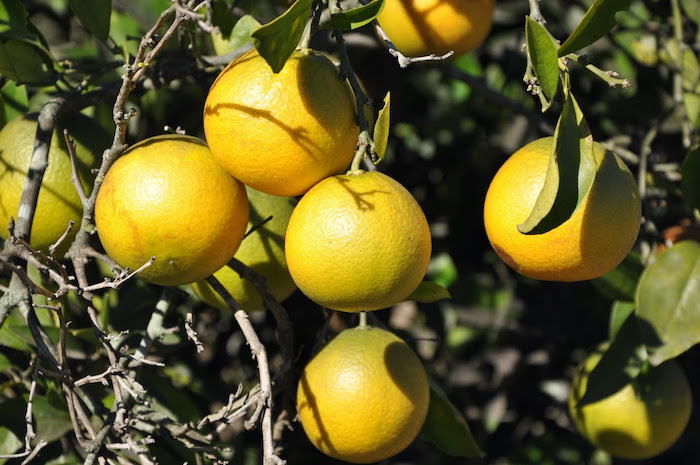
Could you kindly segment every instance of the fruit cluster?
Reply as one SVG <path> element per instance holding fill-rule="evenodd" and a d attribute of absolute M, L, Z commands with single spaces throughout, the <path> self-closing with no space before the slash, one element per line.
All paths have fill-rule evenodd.
<path fill-rule="evenodd" d="M 188 284 L 198 297 L 223 310 L 228 306 L 204 279 L 214 274 L 245 311 L 263 308 L 259 294 L 226 264 L 234 257 L 264 275 L 275 297 L 282 300 L 297 288 L 322 307 L 349 312 L 371 311 L 389 307 L 406 299 L 418 287 L 426 272 L 432 251 L 429 224 L 417 201 L 400 183 L 377 171 L 346 170 L 355 154 L 359 132 L 356 122 L 356 103 L 351 88 L 328 57 L 310 50 L 297 50 L 276 75 L 255 48 L 228 64 L 211 86 L 204 107 L 203 123 L 206 141 L 179 135 L 156 136 L 138 143 L 121 156 L 108 171 L 97 197 L 95 219 L 99 237 L 107 253 L 122 267 L 136 269 L 155 258 L 138 276 L 149 283 L 172 286 Z M 398 453 L 416 437 L 427 414 L 430 395 L 426 374 L 420 360 L 404 342 L 386 330 L 362 327 L 342 333 L 318 353 L 304 371 L 298 389 L 299 417 L 309 438 L 323 453 L 352 462 L 376 461 Z M 377 404 L 375 424 L 362 421 L 373 398 Z M 246 229 L 256 228 L 246 240 Z M 295 206 L 293 196 L 303 196 Z"/>
<path fill-rule="evenodd" d="M 235 258 L 264 277 L 276 299 L 282 301 L 298 289 L 319 306 L 345 312 L 366 312 L 390 307 L 407 299 L 423 280 L 431 257 L 431 231 L 419 203 L 399 182 L 378 171 L 346 170 L 356 153 L 359 130 L 356 122 L 357 104 L 350 85 L 326 56 L 308 49 L 296 50 L 279 73 L 275 73 L 255 48 L 228 64 L 211 86 L 204 106 L 203 125 L 206 140 L 184 135 L 159 135 L 134 144 L 110 167 L 97 195 L 94 220 L 101 243 L 108 255 L 123 269 L 139 269 L 138 278 L 153 284 L 167 286 L 187 285 L 198 298 L 226 312 L 230 308 L 205 280 L 213 274 L 246 312 L 265 307 L 255 288 L 228 265 Z M 553 138 L 542 138 L 521 148 L 506 161 L 491 182 L 484 204 L 484 227 L 495 252 L 514 270 L 535 280 L 578 281 L 597 278 L 615 268 L 631 250 L 640 227 L 641 204 L 634 177 L 617 155 L 592 141 L 595 176 L 569 220 L 542 234 L 524 234 L 517 229 L 530 215 L 543 188 L 552 153 Z M 404 341 L 386 330 L 361 326 L 342 332 L 318 352 L 303 370 L 297 389 L 298 416 L 309 439 L 322 453 L 348 462 L 367 463 L 383 460 L 404 450 L 416 437 L 428 413 L 430 390 L 423 363 Z M 378 20 L 398 50 L 407 55 L 466 53 L 483 41 L 491 26 L 492 0 L 474 0 L 461 9 L 449 1 L 429 10 L 425 3 L 388 1 Z M 609 438 L 648 412 L 630 385 L 616 395 L 617 408 L 628 416 L 606 419 L 604 403 L 578 407 L 587 380 L 584 372 L 577 377 L 569 406 L 578 427 L 593 443 L 622 457 L 650 457 L 670 446 L 684 429 L 691 406 L 686 379 L 678 367 L 669 363 L 662 373 L 679 381 L 670 394 L 652 384 L 653 393 L 671 407 L 651 411 L 667 429 L 651 448 L 638 448 L 637 443 L 649 443 L 648 437 Z M 64 181 L 71 165 L 57 130 L 39 200 L 30 245 L 38 250 L 48 247 L 63 234 L 67 222 L 80 220 L 81 203 L 72 185 Z M 13 147 L 15 140 L 30 139 L 36 130 L 36 114 L 9 122 L 0 133 L 0 148 L 19 162 L 0 163 L 0 208 L 4 214 L 17 211 L 31 146 Z M 73 124 L 68 130 L 76 141 L 80 182 L 88 188 L 101 131 L 84 124 Z"/>

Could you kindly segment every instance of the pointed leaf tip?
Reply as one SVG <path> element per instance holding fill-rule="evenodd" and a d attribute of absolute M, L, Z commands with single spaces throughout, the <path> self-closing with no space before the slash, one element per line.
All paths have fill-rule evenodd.
<path fill-rule="evenodd" d="M 475 458 L 483 457 L 481 450 L 473 437 L 466 421 L 459 411 L 448 399 L 431 378 L 430 383 L 430 403 L 426 419 L 420 432 L 420 437 L 424 440 L 431 442 L 443 452 L 452 456 Z"/>
<path fill-rule="evenodd" d="M 375 145 L 375 150 L 378 157 L 377 164 L 383 159 L 387 149 L 390 125 L 390 92 L 387 93 L 384 99 L 384 107 L 379 111 L 373 134 L 373 138 Z"/>
<path fill-rule="evenodd" d="M 251 35 L 251 40 L 260 54 L 267 62 L 275 73 L 279 73 L 288 59 L 293 53 L 300 41 L 311 12 L 313 0 L 297 0 L 286 12 L 272 21 L 256 29 Z"/>
<path fill-rule="evenodd" d="M 427 303 L 435 302 L 444 299 L 449 299 L 451 296 L 448 290 L 442 286 L 436 283 L 428 281 L 423 281 L 418 286 L 411 294 L 410 296 L 405 299 L 408 301 L 413 301 Z"/>

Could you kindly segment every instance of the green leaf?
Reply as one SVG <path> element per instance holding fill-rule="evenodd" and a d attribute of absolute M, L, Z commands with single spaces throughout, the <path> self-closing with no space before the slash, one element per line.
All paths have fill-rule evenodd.
<path fill-rule="evenodd" d="M 4 354 L 0 353 L 0 372 L 5 372 L 11 369 L 13 366 L 12 362 L 7 358 Z"/>
<path fill-rule="evenodd" d="M 696 128 L 700 128 L 700 95 L 696 93 L 684 92 L 683 95 L 683 101 L 685 110 L 689 120 Z"/>
<path fill-rule="evenodd" d="M 239 49 L 250 41 L 252 32 L 261 26 L 259 22 L 251 15 L 245 15 L 238 20 L 228 36 L 221 34 L 213 34 L 211 36 L 214 49 L 217 55 L 224 55 Z"/>
<path fill-rule="evenodd" d="M 597 349 L 601 356 L 600 360 L 588 375 L 586 390 L 576 404 L 577 408 L 602 400 L 617 392 L 638 376 L 643 364 L 644 350 L 641 333 L 640 323 L 633 313 L 622 324 L 615 337 L 610 344 L 604 344 Z"/>
<path fill-rule="evenodd" d="M 564 43 L 559 48 L 558 55 L 563 56 L 569 53 L 575 52 L 593 43 L 602 37 L 616 25 L 615 14 L 620 11 L 625 11 L 629 9 L 631 4 L 631 0 L 595 0 L 587 12 L 574 31 Z"/>
<path fill-rule="evenodd" d="M 700 0 L 681 0 L 681 4 L 685 14 L 697 24 L 700 24 Z"/>
<path fill-rule="evenodd" d="M 271 22 L 255 30 L 250 36 L 253 44 L 275 73 L 279 72 L 298 45 L 311 12 L 312 0 L 297 0 L 286 12 Z"/>
<path fill-rule="evenodd" d="M 618 300 L 613 303 L 611 310 L 609 329 L 609 337 L 611 340 L 615 338 L 620 329 L 629 316 L 635 311 L 635 306 L 634 302 L 622 301 Z"/>
<path fill-rule="evenodd" d="M 81 23 L 93 34 L 100 40 L 105 42 L 109 34 L 112 5 L 112 0 L 68 0 L 68 4 Z"/>
<path fill-rule="evenodd" d="M 388 142 L 390 123 L 390 92 L 387 93 L 384 99 L 384 107 L 379 111 L 373 134 L 373 141 L 374 139 L 376 153 L 379 159 L 375 164 L 377 164 L 384 158 Z"/>
<path fill-rule="evenodd" d="M 684 161 L 681 172 L 681 186 L 686 203 L 692 208 L 700 208 L 700 146 L 699 146 L 689 152 Z"/>
<path fill-rule="evenodd" d="M 13 326 L 20 326 L 24 324 L 24 320 L 19 311 L 15 309 L 9 315 L 0 329 L 0 347 L 6 347 L 21 351 L 33 351 L 33 345 L 27 342 L 23 338 L 18 336 L 11 328 Z"/>
<path fill-rule="evenodd" d="M 517 229 L 523 234 L 538 234 L 547 232 L 559 226 L 569 219 L 585 198 L 595 178 L 596 164 L 593 152 L 593 140 L 589 128 L 573 94 L 569 92 L 555 131 L 552 151 L 544 184 L 530 215 Z"/>
<path fill-rule="evenodd" d="M 644 264 L 642 263 L 640 254 L 632 251 L 615 269 L 600 277 L 591 281 L 603 294 L 612 299 L 619 300 L 630 301 L 634 300 L 638 280 L 644 270 Z"/>
<path fill-rule="evenodd" d="M 526 19 L 526 35 L 527 51 L 541 89 L 548 101 L 552 101 L 555 96 L 559 85 L 559 65 L 557 51 L 557 44 L 554 40 L 549 32 L 540 24 L 527 16 Z"/>
<path fill-rule="evenodd" d="M 10 430 L 4 427 L 0 427 L 0 456 L 13 454 L 22 448 L 24 443 L 17 438 Z M 0 464 L 6 463 L 8 459 L 0 459 Z"/>
<path fill-rule="evenodd" d="M 423 281 L 418 286 L 405 300 L 428 303 L 451 298 L 449 291 L 437 283 L 427 281 Z"/>
<path fill-rule="evenodd" d="M 651 355 L 651 364 L 656 365 L 681 354 L 700 341 L 700 266 L 700 243 L 687 240 L 678 242 L 658 256 L 655 262 L 646 269 L 639 282 L 636 298 L 637 316 L 646 322 L 643 335 Z"/>
<path fill-rule="evenodd" d="M 28 111 L 28 98 L 26 86 L 18 85 L 13 81 L 7 81 L 0 91 L 0 117 L 3 125 L 16 117 L 22 115 Z"/>
<path fill-rule="evenodd" d="M 28 41 L 10 40 L 4 43 L 0 43 L 0 74 L 19 83 L 24 83 L 38 85 L 47 85 L 54 81 L 56 76 L 53 69 L 51 57 L 40 47 Z"/>
<path fill-rule="evenodd" d="M 29 328 L 26 324 L 9 324 L 5 322 L 3 329 L 7 326 L 8 336 L 13 336 L 12 343 L 22 348 L 19 350 L 26 350 L 26 346 L 22 344 L 18 341 L 22 341 L 32 347 L 37 346 Z M 76 338 L 70 330 L 66 337 L 66 347 L 68 351 L 84 352 L 84 348 L 80 340 Z M 45 326 L 44 329 L 46 333 L 53 342 L 57 344 L 60 339 L 60 328 Z M 74 330 L 85 337 L 88 333 L 88 330 Z M 3 343 L 5 342 L 3 338 Z"/>
<path fill-rule="evenodd" d="M 72 424 L 66 406 L 65 408 L 56 394 L 51 390 L 46 397 L 38 396 L 34 398 L 32 413 L 35 421 L 37 438 L 50 442 L 59 439 L 72 430 Z"/>
<path fill-rule="evenodd" d="M 449 455 L 454 456 L 473 458 L 479 458 L 483 455 L 472 435 L 465 419 L 436 384 L 430 379 L 430 402 L 426 419 L 419 434 L 422 439 L 433 443 L 443 452 Z"/>
<path fill-rule="evenodd" d="M 0 4 L 0 37 L 7 39 L 14 39 L 18 40 L 27 39 L 31 40 L 36 37 L 27 28 L 27 19 L 28 13 L 20 0 L 3 0 Z"/>
<path fill-rule="evenodd" d="M 230 35 L 229 42 L 235 49 L 239 48 L 250 41 L 251 35 L 255 30 L 261 27 L 260 23 L 251 15 L 245 15 L 238 20 L 232 30 Z"/>
<path fill-rule="evenodd" d="M 375 0 L 366 5 L 341 12 L 332 16 L 330 20 L 321 26 L 322 29 L 330 28 L 347 31 L 356 29 L 369 23 L 377 17 L 384 7 L 384 0 Z"/>

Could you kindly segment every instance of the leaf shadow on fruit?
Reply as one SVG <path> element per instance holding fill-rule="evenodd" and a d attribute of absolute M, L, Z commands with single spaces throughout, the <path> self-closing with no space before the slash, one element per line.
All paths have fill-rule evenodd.
<path fill-rule="evenodd" d="M 359 192 L 349 186 L 350 180 L 342 177 L 335 177 L 334 179 L 352 196 L 356 203 L 359 210 L 374 210 L 375 207 L 373 203 L 366 199 L 365 197 L 379 194 L 391 195 L 391 192 L 374 189 L 364 192 Z"/>
<path fill-rule="evenodd" d="M 307 130 L 302 127 L 295 128 L 283 122 L 274 116 L 270 110 L 259 109 L 244 105 L 233 103 L 219 103 L 215 105 L 207 105 L 204 112 L 205 116 L 210 115 L 218 115 L 221 111 L 239 112 L 253 118 L 262 118 L 269 121 L 288 134 L 291 139 L 295 142 L 313 159 L 317 160 L 316 153 L 322 150 L 307 134 Z M 245 143 L 254 147 L 258 145 L 255 140 L 246 140 Z M 234 137 L 240 137 L 234 132 L 229 136 Z"/>
<path fill-rule="evenodd" d="M 342 78 L 332 63 L 326 57 L 312 55 L 306 60 L 298 60 L 298 65 L 296 77 L 298 92 L 307 113 L 329 134 L 335 139 L 342 139 L 346 137 L 345 128 L 337 124 L 338 120 L 343 120 L 345 115 L 339 115 L 339 109 L 357 106 L 351 89 L 346 80 Z M 330 67 L 340 85 L 336 86 L 332 80 L 319 79 L 319 75 L 324 73 L 326 67 Z M 344 86 L 347 88 L 347 92 L 338 91 Z M 343 102 L 346 99 L 350 101 Z"/>
<path fill-rule="evenodd" d="M 635 180 L 629 172 L 623 162 L 611 152 L 607 151 L 599 165 L 592 185 L 587 195 L 585 209 L 582 213 L 581 230 L 578 244 L 582 262 L 590 264 L 592 268 L 587 272 L 594 277 L 599 277 L 615 268 L 631 250 L 636 240 L 641 220 L 641 205 Z M 632 225 L 636 220 L 636 226 L 632 229 Z"/>
<path fill-rule="evenodd" d="M 595 354 L 600 354 L 600 360 L 591 371 L 582 371 L 580 378 L 580 383 L 585 383 L 585 390 L 573 399 L 577 409 L 604 399 L 618 392 L 636 379 L 639 375 L 646 356 L 646 346 L 652 343 L 651 337 L 643 341 L 643 334 L 650 335 L 653 330 L 645 320 L 630 314 L 620 328 L 612 341 L 601 345 L 596 349 Z"/>
<path fill-rule="evenodd" d="M 384 357 L 384 361 L 388 373 L 394 382 L 396 386 L 412 403 L 421 396 L 420 388 L 422 384 L 414 382 L 417 374 L 424 371 L 420 361 L 412 350 L 407 344 L 396 342 L 392 342 L 385 348 Z M 412 360 L 416 360 L 416 363 L 406 363 Z"/>
<path fill-rule="evenodd" d="M 427 33 L 430 29 L 430 26 L 425 19 L 430 13 L 431 9 L 427 9 L 421 12 L 417 11 L 413 2 L 402 2 L 408 16 L 415 29 L 421 37 L 421 40 L 428 46 L 426 47 L 432 50 L 441 50 L 448 46 L 438 37 Z M 457 8 L 454 1 L 448 0 L 446 3 L 452 4 L 455 9 Z M 440 4 L 436 2 L 432 9 L 438 8 Z M 436 52 L 435 53 L 440 54 L 440 52 Z"/>
<path fill-rule="evenodd" d="M 303 374 L 300 381 L 300 388 L 304 391 L 307 402 L 306 404 L 303 403 L 298 406 L 299 411 L 300 410 L 307 408 L 312 412 L 315 422 L 319 429 L 320 437 L 314 445 L 320 450 L 328 451 L 337 456 L 337 451 L 332 442 L 326 429 L 317 404 L 315 395 L 314 395 L 306 377 Z"/>

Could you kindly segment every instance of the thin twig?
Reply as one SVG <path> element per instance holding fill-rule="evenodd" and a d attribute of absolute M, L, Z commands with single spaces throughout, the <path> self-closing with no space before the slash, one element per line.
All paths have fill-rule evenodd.
<path fill-rule="evenodd" d="M 405 68 L 415 63 L 424 62 L 429 62 L 442 61 L 446 60 L 454 55 L 454 51 L 451 50 L 442 55 L 430 54 L 425 56 L 413 57 L 407 57 L 400 52 L 389 38 L 381 26 L 376 21 L 374 25 L 378 34 L 386 44 L 390 54 L 396 58 L 398 63 L 401 68 Z"/>
<path fill-rule="evenodd" d="M 273 405 L 272 394 L 272 386 L 265 347 L 260 341 L 246 313 L 229 293 L 213 275 L 205 279 L 215 291 L 219 293 L 232 310 L 235 318 L 250 347 L 253 358 L 257 360 L 261 390 L 260 399 L 253 418 L 258 414 L 262 414 L 262 423 L 263 451 L 264 465 L 283 465 L 287 463 L 276 455 L 272 435 L 272 409 Z"/>

